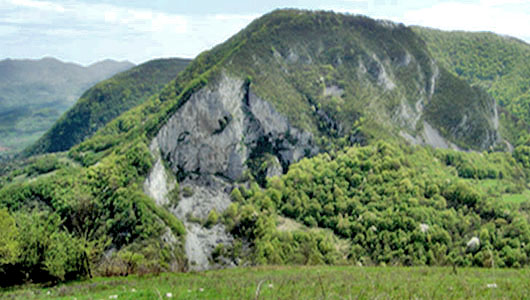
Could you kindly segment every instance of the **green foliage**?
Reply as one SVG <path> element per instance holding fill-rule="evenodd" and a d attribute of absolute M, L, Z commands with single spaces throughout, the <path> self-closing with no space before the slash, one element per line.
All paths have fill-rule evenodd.
<path fill-rule="evenodd" d="M 28 247 L 22 249 L 23 269 L 18 265 L 27 275 L 13 276 L 11 283 L 28 276 L 36 281 L 63 280 L 91 275 L 94 263 L 101 259 L 102 251 L 111 246 L 120 248 L 134 242 L 153 238 L 161 235 L 165 227 L 169 228 L 176 237 L 181 237 L 186 233 L 183 224 L 166 210 L 158 206 L 143 193 L 140 183 L 152 164 L 149 148 L 142 142 L 135 142 L 101 159 L 98 164 L 87 168 L 64 167 L 50 176 L 40 177 L 36 180 L 11 184 L 0 190 L 0 206 L 6 207 L 13 211 L 18 211 L 26 207 L 37 207 L 42 211 L 54 211 L 50 226 L 45 221 L 24 222 L 31 223 L 32 229 L 27 231 L 29 235 L 19 243 Z M 32 241 L 41 235 L 49 237 L 44 241 Z M 39 216 L 40 212 L 32 212 L 32 215 Z M 40 232 L 50 228 L 54 229 L 48 232 Z M 43 253 L 37 249 L 46 249 Z M 60 246 L 56 241 L 62 241 Z M 60 229 L 59 224 L 65 229 Z"/>
<path fill-rule="evenodd" d="M 239 203 L 243 202 L 244 199 L 239 189 L 238 188 L 234 188 L 231 193 L 230 195 L 233 202 Z"/>
<path fill-rule="evenodd" d="M 26 167 L 26 171 L 28 176 L 38 175 L 48 173 L 55 170 L 60 168 L 61 164 L 57 156 L 53 155 L 46 155 L 44 156 L 36 157 L 30 160 L 30 164 Z"/>
<path fill-rule="evenodd" d="M 0 273 L 3 265 L 14 264 L 17 260 L 19 255 L 20 249 L 18 238 L 19 235 L 14 218 L 4 209 L 0 209 Z"/>
<path fill-rule="evenodd" d="M 488 198 L 481 187 L 481 178 L 501 178 L 507 182 L 527 181 L 522 168 L 515 163 L 509 154 L 503 153 L 484 154 L 402 147 L 381 142 L 371 146 L 345 149 L 334 156 L 324 154 L 292 164 L 289 171 L 284 177 L 271 179 L 266 190 L 253 189 L 244 193 L 245 197 L 236 215 L 232 231 L 238 236 L 250 238 L 255 244 L 255 263 L 312 263 L 308 261 L 300 261 L 286 253 L 286 248 L 296 247 L 292 240 L 275 228 L 274 221 L 275 213 L 291 218 L 310 227 L 329 228 L 338 236 L 348 240 L 352 247 L 348 256 L 349 261 L 365 264 L 434 265 L 450 265 L 457 256 L 456 264 L 482 266 L 494 264 L 498 266 L 528 265 L 529 254 L 525 245 L 530 241 L 530 227 L 526 219 L 499 199 Z M 338 253 L 308 243 L 297 251 L 309 247 L 305 257 L 313 257 L 310 261 L 322 263 L 336 263 Z M 468 240 L 481 234 L 484 239 L 478 251 L 464 256 Z M 518 227 L 516 236 L 508 233 Z"/>
<path fill-rule="evenodd" d="M 518 158 L 517 151 L 513 152 L 513 158 L 508 154 L 499 152 L 487 153 L 478 153 L 474 152 L 466 153 L 455 151 L 442 149 L 438 149 L 435 153 L 436 157 L 447 166 L 451 166 L 455 168 L 459 177 L 466 178 L 483 180 L 484 179 L 508 179 L 513 182 L 523 183 L 524 179 L 526 178 L 523 172 L 523 169 L 514 167 Z"/>
<path fill-rule="evenodd" d="M 214 209 L 212 209 L 209 213 L 204 226 L 207 228 L 209 228 L 218 223 L 219 219 L 219 216 L 216 210 Z"/>
<path fill-rule="evenodd" d="M 122 260 L 125 265 L 126 269 L 124 275 L 127 275 L 132 274 L 136 272 L 138 267 L 145 261 L 145 257 L 142 254 L 130 252 L 131 251 L 123 250 L 125 251 L 120 251 L 117 256 Z"/>
<path fill-rule="evenodd" d="M 526 168 L 530 168 L 530 147 L 528 146 L 522 145 L 515 148 L 513 154 L 514 158 Z"/>
<path fill-rule="evenodd" d="M 173 207 L 175 207 L 177 206 L 179 201 L 180 201 L 180 188 L 178 182 L 176 182 L 174 188 L 168 193 L 169 205 Z"/>
<path fill-rule="evenodd" d="M 458 145 L 463 148 L 485 149 L 489 142 L 492 144 L 495 139 L 494 134 L 495 130 L 492 120 L 492 111 L 495 106 L 495 101 L 487 94 L 478 88 L 469 86 L 467 83 L 442 68 L 437 82 L 432 100 L 427 103 L 425 107 L 425 116 L 430 120 L 432 124 L 438 127 L 443 135 L 453 141 Z"/>
<path fill-rule="evenodd" d="M 178 248 L 175 248 L 167 243 L 156 239 L 149 239 L 138 243 L 132 244 L 104 258 L 101 262 L 98 269 L 98 273 L 104 276 L 128 276 L 134 274 L 157 274 L 163 271 L 182 271 L 185 265 L 182 259 L 183 255 Z M 174 268 L 176 261 L 180 265 L 178 270 Z"/>
<path fill-rule="evenodd" d="M 64 230 L 61 225 L 61 221 L 58 215 L 42 212 L 34 211 L 30 213 L 18 212 L 14 215 L 18 228 L 24 228 L 24 230 L 19 230 L 16 239 L 18 243 L 18 256 L 10 261 L 0 263 L 0 278 L 2 278 L 2 285 L 9 285 L 30 278 L 36 282 L 43 281 L 73 279 L 88 274 L 89 272 L 84 249 L 81 245 L 81 240 Z"/>
<path fill-rule="evenodd" d="M 18 283 L 27 278 L 37 281 L 58 280 L 89 276 L 94 270 L 94 265 L 102 259 L 103 251 L 112 247 L 119 249 L 154 239 L 160 239 L 167 229 L 177 238 L 170 255 L 166 255 L 163 246 L 152 251 L 167 258 L 149 260 L 149 270 L 168 270 L 170 264 L 178 263 L 179 268 L 184 268 L 185 264 L 182 248 L 185 229 L 183 225 L 173 214 L 161 207 L 143 193 L 142 186 L 144 179 L 152 165 L 152 157 L 147 145 L 149 139 L 146 135 L 155 133 L 163 120 L 170 116 L 181 100 L 186 101 L 196 89 L 204 84 L 204 80 L 195 80 L 182 90 L 185 95 L 180 95 L 175 99 L 162 103 L 158 97 L 153 97 L 110 122 L 93 137 L 73 148 L 67 155 L 76 161 L 59 165 L 56 171 L 45 176 L 38 176 L 33 180 L 14 180 L 28 173 L 16 174 L 19 170 L 7 171 L 12 180 L 0 188 L 0 207 L 6 207 L 13 212 L 20 211 L 30 207 L 36 207 L 38 211 L 49 211 L 62 220 L 63 231 L 71 235 L 73 240 L 79 239 L 83 260 L 77 262 L 82 266 L 71 273 L 67 262 L 64 270 L 59 267 L 62 263 L 54 264 L 53 260 L 61 255 L 49 254 L 48 269 L 43 268 L 44 253 L 39 254 L 25 269 L 23 276 L 13 276 L 7 284 Z M 23 248 L 24 257 L 34 257 L 30 248 Z M 64 249 L 57 248 L 53 253 L 61 253 Z M 141 248 L 135 248 L 134 253 L 141 253 Z M 39 227 L 43 227 L 43 223 L 34 223 Z M 75 162 L 81 163 L 82 167 L 78 166 Z M 63 234 L 56 238 L 65 238 Z"/>
<path fill-rule="evenodd" d="M 50 275 L 60 280 L 64 280 L 66 275 L 78 272 L 83 268 L 79 265 L 84 262 L 85 257 L 79 240 L 70 234 L 63 231 L 64 232 L 53 232 L 49 238 L 49 243 L 47 251 L 45 252 L 43 264 L 45 270 L 49 272 Z"/>

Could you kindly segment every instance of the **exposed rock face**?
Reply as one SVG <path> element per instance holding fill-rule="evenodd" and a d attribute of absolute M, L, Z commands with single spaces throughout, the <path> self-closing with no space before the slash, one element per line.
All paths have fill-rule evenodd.
<path fill-rule="evenodd" d="M 420 81 L 428 82 L 425 87 L 419 89 L 419 97 L 413 106 L 406 98 L 402 100 L 392 119 L 402 127 L 399 134 L 409 142 L 415 145 L 429 145 L 435 148 L 444 148 L 456 150 L 463 150 L 451 141 L 458 140 L 462 140 L 474 135 L 479 136 L 480 142 L 473 145 L 478 149 L 486 149 L 502 141 L 499 131 L 499 123 L 497 106 L 494 99 L 474 100 L 484 103 L 485 107 L 481 107 L 480 112 L 476 109 L 465 108 L 461 111 L 454 107 L 446 107 L 445 109 L 452 112 L 451 117 L 457 116 L 458 123 L 447 128 L 444 137 L 441 133 L 439 124 L 433 123 L 432 117 L 433 111 L 430 112 L 431 115 L 426 114 L 425 107 L 435 102 L 440 100 L 433 97 L 435 93 L 439 79 L 441 75 L 440 70 L 433 60 L 431 63 L 432 75 L 428 78 L 424 78 L 420 76 Z M 468 117 L 473 114 L 477 115 L 482 114 L 477 118 L 476 116 Z M 472 103 L 474 106 L 478 103 Z M 487 97 L 484 93 L 482 96 Z"/>
<path fill-rule="evenodd" d="M 435 148 L 443 148 L 447 149 L 460 150 L 460 148 L 446 139 L 433 127 L 427 122 L 423 120 L 423 130 L 418 135 L 414 137 L 404 132 L 400 132 L 401 136 L 402 136 L 411 143 L 417 145 L 429 145 Z"/>
<path fill-rule="evenodd" d="M 187 230 L 185 250 L 192 270 L 203 270 L 210 267 L 211 253 L 218 244 L 231 244 L 233 239 L 221 223 L 205 229 L 198 221 L 205 220 L 212 209 L 221 214 L 230 204 L 230 194 L 235 181 L 244 180 L 244 173 L 249 167 L 247 162 L 265 155 L 271 156 L 270 165 L 266 172 L 267 177 L 281 175 L 288 165 L 304 157 L 317 154 L 319 150 L 314 144 L 312 135 L 291 126 L 286 117 L 278 113 L 272 105 L 256 96 L 244 81 L 223 74 L 217 83 L 206 87 L 194 94 L 168 121 L 161 129 L 153 141 L 151 151 L 155 152 L 160 151 L 161 155 L 169 164 L 173 173 L 179 178 L 181 189 L 188 187 L 193 190 L 192 195 L 187 197 L 181 196 L 177 207 L 171 210 L 185 225 Z M 161 161 L 157 161 L 145 182 L 144 191 L 160 204 L 167 203 L 167 193 L 170 189 L 165 184 L 173 184 L 164 177 L 164 167 Z"/>
<path fill-rule="evenodd" d="M 327 86 L 324 90 L 324 96 L 340 97 L 344 94 L 344 90 L 341 88 L 335 85 L 330 85 L 332 86 Z"/>
<path fill-rule="evenodd" d="M 242 88 L 243 82 L 238 80 L 225 80 L 215 89 L 211 90 L 206 88 L 193 95 L 189 100 L 166 124 L 159 132 L 156 138 L 159 144 L 162 154 L 171 164 L 173 171 L 177 172 L 207 174 L 222 174 L 231 179 L 237 179 L 242 173 L 244 159 L 247 155 L 246 150 L 239 142 L 244 132 L 244 114 L 241 108 L 241 100 L 245 96 Z"/>
<path fill-rule="evenodd" d="M 163 205 L 169 202 L 167 197 L 172 188 L 174 187 L 176 182 L 173 176 L 168 176 L 168 175 L 161 159 L 156 138 L 150 147 L 151 152 L 154 154 L 156 161 L 153 167 L 147 177 L 144 183 L 144 192 L 153 199 L 154 199 L 157 205 Z"/>
<path fill-rule="evenodd" d="M 256 96 L 242 80 L 236 79 L 223 75 L 215 88 L 211 89 L 207 87 L 194 94 L 160 131 L 156 138 L 163 156 L 169 161 L 174 172 L 185 176 L 192 173 L 215 175 L 223 177 L 233 181 L 241 178 L 246 167 L 245 162 L 251 157 L 258 156 L 262 153 L 270 153 L 277 156 L 282 166 L 286 166 L 305 156 L 317 154 L 319 149 L 313 144 L 313 138 L 310 133 L 301 131 L 291 126 L 286 117 L 276 112 L 270 104 Z"/>
<path fill-rule="evenodd" d="M 277 157 L 273 157 L 269 164 L 267 168 L 266 177 L 271 178 L 269 177 L 280 176 L 283 174 L 282 169 L 282 167 Z"/>
<path fill-rule="evenodd" d="M 181 186 L 190 188 L 194 191 L 190 197 L 182 196 L 177 207 L 171 211 L 176 216 L 185 224 L 187 231 L 185 247 L 185 251 L 187 255 L 190 269 L 195 270 L 202 270 L 207 269 L 210 265 L 209 260 L 212 252 L 218 244 L 230 245 L 233 241 L 233 237 L 227 232 L 224 224 L 216 224 L 209 228 L 205 228 L 199 223 L 193 220 L 205 220 L 212 209 L 215 209 L 218 213 L 223 211 L 231 204 L 229 193 L 231 186 L 222 180 L 207 175 L 196 179 L 188 179 L 181 183 Z"/>
<path fill-rule="evenodd" d="M 366 73 L 381 86 L 386 90 L 393 90 L 396 86 L 388 72 L 389 69 L 385 67 L 385 64 L 380 61 L 378 57 L 374 54 L 366 57 L 362 60 L 359 61 L 359 70 L 360 74 Z"/>

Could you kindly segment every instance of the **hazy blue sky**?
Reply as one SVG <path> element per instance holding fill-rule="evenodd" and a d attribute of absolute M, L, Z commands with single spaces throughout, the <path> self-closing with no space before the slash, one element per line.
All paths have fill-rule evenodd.
<path fill-rule="evenodd" d="M 106 58 L 131 61 L 138 63 L 157 57 L 193 57 L 230 37 L 255 18 L 276 8 L 294 8 L 321 9 L 367 15 L 371 17 L 389 19 L 411 25 L 420 25 L 450 30 L 492 31 L 517 37 L 530 43 L 530 0 L 478 0 L 456 1 L 428 0 L 309 0 L 302 1 L 258 0 L 172 0 L 132 0 L 120 1 L 98 0 L 0 0 L 0 58 L 39 58 L 45 56 L 53 56 L 64 60 L 87 64 Z"/>

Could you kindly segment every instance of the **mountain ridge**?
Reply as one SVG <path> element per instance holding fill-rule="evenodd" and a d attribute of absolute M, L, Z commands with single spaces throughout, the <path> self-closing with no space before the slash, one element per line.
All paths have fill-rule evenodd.
<path fill-rule="evenodd" d="M 200 55 L 190 70 L 190 76 L 202 73 L 200 64 L 204 61 L 204 66 L 208 69 L 208 60 L 215 60 L 214 57 L 220 56 L 222 64 L 226 65 L 229 70 L 241 76 L 247 76 L 255 80 L 260 76 L 257 69 L 251 69 L 255 64 L 259 63 L 260 69 L 264 69 L 272 64 L 274 68 L 268 68 L 269 74 L 274 74 L 264 86 L 265 78 L 254 87 L 257 93 L 268 100 L 282 113 L 293 119 L 298 126 L 312 126 L 311 132 L 315 133 L 317 125 L 312 121 L 311 110 L 315 110 L 317 105 L 325 105 L 322 95 L 326 89 L 320 85 L 327 84 L 329 88 L 336 88 L 336 81 L 342 81 L 342 84 L 348 83 L 349 92 L 359 98 L 360 94 L 374 94 L 374 98 L 386 97 L 387 102 L 392 102 L 400 101 L 405 104 L 404 109 L 415 114 L 417 100 L 409 99 L 420 95 L 412 95 L 419 92 L 415 87 L 406 86 L 410 83 L 399 83 L 397 91 L 392 88 L 399 80 L 399 74 L 396 79 L 387 77 L 393 72 L 410 72 L 405 68 L 399 69 L 396 62 L 393 66 L 390 60 L 394 59 L 398 60 L 408 58 L 405 54 L 411 51 L 418 53 L 420 60 L 425 58 L 420 68 L 425 70 L 426 74 L 418 74 L 414 80 L 418 83 L 426 86 L 425 94 L 429 88 L 429 82 L 419 83 L 432 72 L 427 52 L 419 38 L 405 26 L 388 22 L 378 22 L 365 17 L 343 17 L 351 23 L 336 25 L 344 27 L 351 25 L 354 33 L 351 37 L 347 31 L 327 32 L 318 32 L 318 27 L 328 18 L 332 20 L 331 14 L 327 15 L 323 12 L 316 12 L 315 24 L 303 24 L 304 11 L 296 12 L 298 20 L 290 19 L 291 10 L 283 10 L 275 13 L 264 22 L 259 19 L 250 24 L 247 28 L 221 45 Z M 320 39 L 325 39 L 326 35 L 339 39 L 339 35 L 345 43 L 345 50 L 335 49 L 335 54 L 324 53 L 318 45 L 327 42 L 323 40 L 311 42 L 314 48 L 310 49 L 304 46 L 303 38 L 307 38 L 309 31 Z M 366 63 L 373 68 L 368 70 L 368 80 L 364 86 L 360 86 L 354 82 L 342 80 L 340 72 L 347 74 L 351 77 L 357 77 L 361 76 L 344 68 L 338 71 L 343 61 L 348 63 L 349 70 L 357 69 L 366 71 Z M 258 38 L 260 31 L 267 32 L 272 29 L 276 35 L 276 39 L 280 38 L 284 41 L 288 40 L 292 46 L 299 40 L 300 53 L 296 53 L 295 49 L 282 49 L 283 45 L 274 42 L 268 32 Z M 453 127 L 457 127 L 458 124 L 444 124 L 444 120 L 436 118 L 436 104 L 427 109 L 427 116 L 432 118 L 431 122 L 437 122 L 434 127 L 444 126 L 447 132 Z M 378 34 L 388 45 L 379 45 L 375 48 L 369 48 L 365 51 L 366 46 L 372 47 L 377 44 L 378 39 L 369 35 L 378 27 Z M 303 72 L 308 76 L 312 76 L 310 84 L 304 84 L 295 74 Z M 329 69 L 319 71 L 319 67 L 311 68 L 311 61 L 320 60 L 319 64 Z M 330 79 L 329 83 L 322 82 L 317 84 L 312 83 L 319 81 L 321 71 Z M 336 113 L 332 107 L 326 107 L 327 111 L 319 109 L 320 114 L 328 114 Z M 399 35 L 405 41 L 408 46 L 404 48 L 393 35 Z M 352 105 L 352 101 L 360 101 L 350 96 L 349 103 L 341 103 L 349 109 Z M 481 125 L 474 126 L 478 131 L 482 127 L 487 128 L 492 126 L 483 121 Z M 264 42 L 270 44 L 267 50 L 256 45 Z M 344 127 L 350 127 L 354 121 L 350 119 L 346 124 L 336 124 Z M 415 135 L 414 130 L 415 124 L 410 124 L 408 133 Z M 288 30 L 282 31 L 280 26 L 291 26 L 292 33 Z M 235 52 L 231 53 L 222 49 L 232 46 Z M 354 40 L 363 39 L 358 46 L 351 44 Z M 292 65 L 294 75 L 289 77 L 288 72 Z M 350 56 L 342 51 L 358 51 Z M 376 54 L 382 55 L 387 61 L 380 61 Z M 448 78 L 453 76 L 446 72 L 441 75 Z M 359 115 L 358 111 L 349 111 L 353 115 Z M 459 110 L 466 111 L 467 107 L 463 105 Z M 462 101 L 452 101 L 456 103 L 466 103 L 464 98 Z M 474 91 L 468 91 L 469 96 L 477 93 Z M 375 109 L 384 112 L 384 106 Z M 454 122 L 463 120 L 463 114 L 459 116 L 460 120 L 454 120 Z M 321 20 L 317 20 L 319 13 L 323 16 Z M 452 84 L 461 80 L 453 78 Z M 301 61 L 305 59 L 309 62 L 305 65 Z M 437 105 L 444 105 L 441 99 Z M 386 105 L 400 105 L 398 102 Z M 415 61 L 410 67 L 418 65 Z M 344 122 L 348 116 L 342 116 Z M 478 148 L 485 148 L 478 145 L 473 145 Z M 341 22 L 340 17 L 334 22 Z M 334 64 L 333 60 L 342 62 Z M 460 146 L 470 147 L 464 143 Z M 287 20 L 282 24 L 282 18 Z M 285 72 L 275 72 L 281 69 Z M 466 83 L 459 83 L 465 87 Z M 262 60 L 256 63 L 255 59 Z M 460 97 L 456 94 L 451 97 Z M 470 101 L 472 106 L 475 101 Z M 247 31 L 253 33 L 247 35 Z M 349 41 L 344 37 L 350 37 Z M 328 41 L 333 45 L 334 41 Z M 371 86 L 373 90 L 367 90 Z M 376 55 L 374 60 L 372 54 Z M 283 102 L 278 101 L 283 98 Z M 296 83 L 287 83 L 287 81 Z M 410 77 L 400 76 L 406 78 Z"/>

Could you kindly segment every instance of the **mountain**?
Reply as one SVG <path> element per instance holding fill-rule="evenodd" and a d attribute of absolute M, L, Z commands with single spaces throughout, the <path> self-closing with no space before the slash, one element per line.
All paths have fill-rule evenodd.
<path fill-rule="evenodd" d="M 228 74 L 244 74 L 251 82 L 251 92 L 270 102 L 277 111 L 287 117 L 292 125 L 313 134 L 315 138 L 325 137 L 340 138 L 350 134 L 356 122 L 365 121 L 364 135 L 379 137 L 383 134 L 406 136 L 412 143 L 468 149 L 486 149 L 500 143 L 495 101 L 479 89 L 473 88 L 435 62 L 422 39 L 405 26 L 388 22 L 379 22 L 362 17 L 341 19 L 323 15 L 321 20 L 308 20 L 306 25 L 292 20 L 286 21 L 280 13 L 261 22 L 256 22 L 226 43 L 199 58 L 183 79 L 189 79 L 201 73 L 216 73 L 220 61 Z M 323 22 L 329 26 L 321 26 L 310 22 Z M 181 82 L 177 82 L 177 90 L 182 87 Z M 306 42 L 310 38 L 315 39 L 310 43 Z"/>
<path fill-rule="evenodd" d="M 5 257 L 0 263 L 0 283 L 11 284 L 31 278 L 34 282 L 52 280 L 58 281 L 100 274 L 112 275 L 171 270 L 201 270 L 215 267 L 269 264 L 441 265 L 495 267 L 518 267 L 530 264 L 529 183 L 530 147 L 519 144 L 511 153 L 503 133 L 509 122 L 501 123 L 496 100 L 480 86 L 472 85 L 433 56 L 427 43 L 415 30 L 400 24 L 363 17 L 318 11 L 276 10 L 256 20 L 229 40 L 198 56 L 157 94 L 119 115 L 82 142 L 61 153 L 37 155 L 0 170 L 0 213 L 8 234 L 2 234 Z"/>
<path fill-rule="evenodd" d="M 503 126 L 503 134 L 513 145 L 528 144 L 530 140 L 528 133 L 530 118 L 528 112 L 530 108 L 530 93 L 528 87 L 530 83 L 530 45 L 518 39 L 486 32 L 473 33 L 469 32 L 446 32 L 427 28 L 415 27 L 414 29 L 425 41 L 434 58 L 452 73 L 466 80 L 470 84 L 480 86 L 496 99 L 500 107 L 500 121 Z"/>
<path fill-rule="evenodd" d="M 24 150 L 24 155 L 31 155 L 43 153 L 66 151 L 71 147 L 81 142 L 123 112 L 141 103 L 164 87 L 170 80 L 174 79 L 179 72 L 186 67 L 190 60 L 174 58 L 176 59 L 159 59 L 150 61 L 123 72 L 97 84 L 85 92 L 72 108 L 67 111 L 35 144 Z"/>
<path fill-rule="evenodd" d="M 0 61 L 0 146 L 4 153 L 15 153 L 32 143 L 49 128 L 60 116 L 65 110 L 72 106 L 77 98 L 90 86 L 119 72 L 130 68 L 134 65 L 129 62 L 120 62 L 108 60 L 93 64 L 86 67 L 72 63 L 65 63 L 53 58 L 49 57 L 37 60 L 16 60 L 8 59 Z"/>

